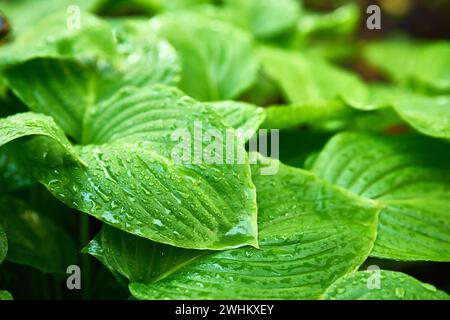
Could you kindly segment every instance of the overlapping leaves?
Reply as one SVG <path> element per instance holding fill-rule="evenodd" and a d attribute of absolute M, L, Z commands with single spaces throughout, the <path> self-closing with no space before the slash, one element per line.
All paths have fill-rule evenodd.
<path fill-rule="evenodd" d="M 188 134 L 193 136 L 197 120 L 201 122 L 205 131 L 212 128 L 221 131 L 224 137 L 228 129 L 212 109 L 184 96 L 177 90 L 157 86 L 143 89 L 128 88 L 120 91 L 109 100 L 90 109 L 86 119 L 85 141 L 91 144 L 74 150 L 63 134 L 47 117 L 32 113 L 16 115 L 2 120 L 2 144 L 21 136 L 34 134 L 50 136 L 80 163 L 76 164 L 66 161 L 55 144 L 43 139 L 28 143 L 29 155 L 34 164 L 33 169 L 34 176 L 50 190 L 56 197 L 69 206 L 90 214 L 120 229 L 160 242 L 191 248 L 205 248 L 218 249 L 249 244 L 256 245 L 256 212 L 255 193 L 248 164 L 238 164 L 237 158 L 243 145 L 236 143 L 233 161 L 228 165 L 191 165 L 177 164 L 172 157 L 172 149 L 180 142 L 170 137 L 177 128 L 187 130 Z M 221 146 L 222 150 L 212 150 L 225 154 L 225 146 Z M 203 141 L 203 148 L 209 144 Z M 166 115 L 162 121 L 161 114 Z"/>
<path fill-rule="evenodd" d="M 450 155 L 447 143 L 416 137 L 384 137 L 361 134 L 340 134 L 331 140 L 317 158 L 312 169 L 316 174 L 330 182 L 364 197 L 376 200 L 384 205 L 380 215 L 377 240 L 371 255 L 390 259 L 450 261 L 450 201 L 450 174 L 448 166 Z"/>
<path fill-rule="evenodd" d="M 272 177 L 260 175 L 260 166 L 253 166 L 253 179 L 258 191 L 259 225 L 259 242 L 262 249 L 245 248 L 207 254 L 196 251 L 183 251 L 154 243 L 145 243 L 141 240 L 106 229 L 90 244 L 87 251 L 98 257 L 109 266 L 132 281 L 138 282 L 132 279 L 160 280 L 150 284 L 142 283 L 131 283 L 130 290 L 137 298 L 157 299 L 281 299 L 318 298 L 331 283 L 341 276 L 356 269 L 366 259 L 376 235 L 377 206 L 369 200 L 361 199 L 344 190 L 336 188 L 322 180 L 303 170 L 291 168 L 281 164 L 279 173 Z M 152 255 L 139 258 L 120 249 L 123 244 L 127 247 L 140 249 L 145 246 Z M 163 262 L 152 272 L 160 272 L 159 276 L 147 276 L 146 266 L 152 265 L 160 258 Z M 264 159 L 264 165 L 275 165 L 272 160 Z M 143 277 L 135 274 L 136 270 L 141 270 Z M 164 270 L 159 270 L 164 266 L 169 266 Z M 185 255 L 184 261 L 178 260 Z M 272 190 L 279 190 L 275 195 Z"/>
<path fill-rule="evenodd" d="M 358 18 L 353 4 L 327 14 L 301 13 L 296 1 L 225 1 L 222 6 L 196 6 L 207 1 L 182 0 L 178 1 L 133 1 L 132 5 L 151 13 L 191 8 L 154 17 L 149 21 L 113 19 L 108 23 L 83 11 L 81 29 L 66 28 L 66 1 L 58 3 L 58 12 L 35 24 L 21 13 L 27 0 L 8 5 L 7 12 L 16 26 L 14 41 L 0 48 L 3 93 L 8 87 L 34 113 L 23 113 L 0 119 L 0 146 L 15 140 L 0 157 L 1 176 L 15 179 L 1 191 L 30 184 L 13 158 L 19 148 L 34 177 L 64 204 L 104 221 L 103 229 L 83 251 L 96 257 L 121 281 L 128 282 L 131 293 L 138 299 L 435 299 L 447 299 L 448 295 L 403 274 L 380 270 L 382 289 L 370 290 L 367 285 L 374 273 L 356 271 L 368 256 L 399 260 L 450 261 L 448 142 L 413 136 L 395 138 L 370 134 L 342 133 L 331 139 L 320 153 L 311 155 L 306 163 L 311 172 L 260 157 L 261 164 L 250 167 L 243 145 L 263 122 L 268 128 L 285 128 L 307 123 L 317 128 L 363 127 L 366 131 L 380 125 L 377 116 L 390 118 L 385 123 L 404 121 L 419 132 L 437 138 L 450 139 L 448 68 L 448 42 L 420 45 L 405 43 L 372 44 L 366 48 L 366 58 L 396 84 L 368 85 L 360 77 L 314 55 L 315 45 L 301 52 L 262 47 L 254 51 L 255 42 L 297 30 L 291 47 L 304 47 L 313 34 L 350 34 Z M 2 196 L 0 206 L 0 246 L 0 258 L 36 267 L 45 272 L 59 271 L 73 260 L 73 247 L 62 229 L 15 199 Z M 172 153 L 180 147 L 179 130 L 191 138 L 188 155 L 195 159 L 195 145 L 208 149 L 223 162 L 226 151 L 222 145 L 213 149 L 194 133 L 214 129 L 223 137 L 237 138 L 235 128 L 245 133 L 234 143 L 232 161 L 226 165 L 201 161 L 178 163 Z M 224 100 L 237 99 L 256 82 L 255 91 L 261 86 L 257 61 L 262 60 L 262 70 L 281 90 L 287 105 L 261 109 L 251 104 Z M 261 169 L 269 165 L 280 169 L 274 176 L 261 175 Z M 77 1 L 84 8 L 95 8 L 97 1 Z M 178 86 L 188 95 L 211 104 L 199 103 L 171 86 Z M 36 12 L 42 10 L 44 1 L 35 1 Z M 124 4 L 116 2 L 109 10 L 113 13 Z M 7 292 L 0 291 L 0 299 L 11 297 Z M 106 0 L 100 9 L 108 12 Z M 237 164 L 239 153 L 245 161 Z M 45 241 L 54 244 L 43 248 Z"/>

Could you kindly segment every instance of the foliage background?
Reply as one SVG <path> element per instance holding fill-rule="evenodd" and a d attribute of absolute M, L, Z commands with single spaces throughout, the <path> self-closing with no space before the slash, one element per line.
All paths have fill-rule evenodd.
<path fill-rule="evenodd" d="M 400 33 L 423 39 L 450 39 L 450 25 L 448 21 L 450 14 L 450 3 L 445 0 L 422 1 L 418 0 L 390 0 L 368 1 L 357 1 L 361 17 L 365 17 L 365 7 L 375 2 L 382 7 L 382 30 L 367 30 L 364 19 L 359 20 L 356 30 L 340 35 L 328 35 L 329 30 L 325 30 L 323 35 L 324 47 L 317 46 L 319 51 L 324 49 L 324 54 L 336 55 L 333 59 L 342 66 L 359 74 L 368 81 L 384 81 L 383 75 L 356 55 L 346 53 L 367 40 L 383 38 Z M 62 273 L 45 273 L 33 267 L 5 260 L 0 266 L 0 288 L 14 293 L 14 299 L 126 299 L 130 296 L 126 285 L 117 282 L 111 273 L 96 259 L 91 256 L 74 251 L 80 264 L 89 267 L 89 271 L 83 273 L 85 287 L 80 291 L 65 291 L 66 274 Z M 101 224 L 98 220 L 90 218 L 88 234 L 80 234 L 83 222 L 76 211 L 65 206 L 54 198 L 45 188 L 39 185 L 14 191 L 14 195 L 26 201 L 34 210 L 45 213 L 46 217 L 59 225 L 71 235 L 77 248 L 87 245 L 86 239 L 92 239 L 100 230 Z M 332 133 L 311 130 L 309 124 L 303 124 L 282 132 L 280 139 L 281 147 L 281 161 L 291 165 L 304 166 L 307 152 L 314 152 L 321 149 Z M 399 262 L 370 258 L 360 269 L 375 264 L 384 269 L 404 272 L 424 282 L 430 283 L 445 291 L 450 292 L 449 262 Z M 121 16 L 150 16 L 154 13 L 145 9 L 145 5 L 141 6 L 138 0 L 135 5 L 130 5 L 125 1 L 104 2 L 97 11 L 99 15 L 106 18 Z M 286 103 L 285 99 L 277 92 L 267 95 L 261 100 L 249 89 L 238 100 L 249 101 L 264 106 Z M 349 2 L 347 1 L 315 0 L 304 0 L 305 8 L 325 14 Z M 9 109 L 6 113 L 25 111 L 24 105 L 10 92 L 5 92 Z M 405 126 L 393 126 L 385 130 L 389 133 L 404 132 L 411 129 Z M 303 153 L 296 149 L 301 135 Z M 274 90 L 269 85 L 267 90 Z"/>

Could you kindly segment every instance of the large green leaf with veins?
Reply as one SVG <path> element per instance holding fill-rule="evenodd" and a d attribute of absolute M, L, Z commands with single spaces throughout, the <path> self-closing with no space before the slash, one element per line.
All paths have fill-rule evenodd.
<path fill-rule="evenodd" d="M 63 148 L 66 153 L 70 155 L 75 159 L 79 159 L 79 158 L 74 149 L 62 130 L 56 124 L 51 117 L 39 114 L 30 112 L 26 113 L 22 113 L 3 118 L 0 119 L 0 147 L 9 142 L 23 137 L 37 135 L 46 136 L 52 139 L 61 147 Z M 46 153 L 39 155 L 45 160 L 47 155 Z"/>
<path fill-rule="evenodd" d="M 303 170 L 285 166 L 274 160 L 264 159 L 264 165 L 253 167 L 253 178 L 258 191 L 259 225 L 259 242 L 262 249 L 242 248 L 215 253 L 196 258 L 190 264 L 178 268 L 155 283 L 130 283 L 130 289 L 133 295 L 140 299 L 316 299 L 336 280 L 341 276 L 356 269 L 367 257 L 375 240 L 377 215 L 379 209 L 372 201 L 357 197 L 343 189 L 337 188 Z M 267 165 L 280 165 L 279 172 L 274 176 L 260 175 L 260 168 Z"/>
<path fill-rule="evenodd" d="M 202 256 L 210 252 L 210 251 L 191 250 L 179 248 L 154 242 L 147 239 L 129 234 L 104 224 L 100 233 L 83 249 L 83 253 L 91 254 L 102 262 L 113 274 L 123 276 L 131 282 L 146 283 L 154 282 L 168 274 L 172 273 Z"/>
<path fill-rule="evenodd" d="M 254 57 L 252 40 L 249 34 L 225 22 L 207 18 L 203 16 L 189 13 L 176 13 L 156 17 L 151 20 L 151 26 L 154 31 L 169 41 L 181 56 L 182 64 L 182 75 L 179 87 L 189 95 L 201 101 L 210 101 L 231 99 L 235 98 L 250 86 L 256 78 L 258 64 Z"/>
<path fill-rule="evenodd" d="M 450 151 L 448 143 L 421 137 L 387 137 L 367 134 L 343 133 L 332 138 L 315 161 L 312 171 L 321 177 L 362 197 L 375 200 L 384 206 L 380 214 L 377 239 L 371 256 L 401 260 L 417 260 L 450 261 L 450 173 L 448 164 L 450 160 Z"/>
<path fill-rule="evenodd" d="M 83 11 L 80 28 L 67 28 L 67 14 L 63 11 L 40 20 L 37 24 L 20 32 L 15 39 L 1 48 L 0 53 L 0 69 L 21 63 L 34 58 L 45 57 L 62 58 L 81 57 L 100 57 L 110 60 L 114 60 L 117 54 L 112 31 L 111 26 L 107 23 Z"/>
<path fill-rule="evenodd" d="M 361 271 L 349 274 L 341 278 L 328 288 L 323 297 L 324 299 L 333 300 L 449 300 L 450 296 L 444 292 L 436 289 L 435 287 L 429 284 L 423 283 L 405 274 L 398 272 L 382 270 L 374 270 L 370 271 Z M 379 280 L 379 287 L 374 286 Z M 380 277 L 377 281 L 374 277 Z"/>
<path fill-rule="evenodd" d="M 7 260 L 21 264 L 29 265 L 39 269 L 45 272 L 59 272 L 64 273 L 68 266 L 77 263 L 77 251 L 72 240 L 66 231 L 49 219 L 28 207 L 25 203 L 12 197 L 4 196 L 0 198 L 0 225 L 3 225 L 8 237 L 8 251 Z"/>
<path fill-rule="evenodd" d="M 202 150 L 207 150 L 211 142 L 194 135 L 199 129 L 207 133 L 209 129 L 214 129 L 224 137 L 229 131 L 234 139 L 233 129 L 225 125 L 213 109 L 187 97 L 177 90 L 161 86 L 141 88 L 125 88 L 109 99 L 90 109 L 86 116 L 83 140 L 88 145 L 74 148 L 64 140 L 65 136 L 60 132 L 51 135 L 75 158 L 80 158 L 84 166 L 64 159 L 53 140 L 43 139 L 32 141 L 25 148 L 31 161 L 33 174 L 55 196 L 69 206 L 90 214 L 103 221 L 123 230 L 155 241 L 188 248 L 211 249 L 221 249 L 249 245 L 257 246 L 257 239 L 255 188 L 251 180 L 250 170 L 242 142 L 236 139 L 230 164 L 209 163 L 203 158 L 197 163 L 199 143 L 202 143 Z M 28 113 L 0 120 L 4 123 L 0 137 L 10 132 L 12 137 L 4 142 L 26 135 L 46 133 L 43 128 L 37 127 L 35 119 L 47 119 L 49 117 Z M 171 153 L 182 143 L 172 135 L 178 129 L 183 129 L 183 133 L 194 137 L 196 147 L 188 149 L 192 154 L 191 162 L 179 162 Z M 226 145 L 222 144 L 217 148 L 210 149 L 212 161 L 226 154 Z M 45 123 L 38 123 L 46 129 Z M 27 127 L 35 131 L 26 131 Z"/>
<path fill-rule="evenodd" d="M 247 103 L 242 102 L 230 101 L 223 101 L 219 102 L 215 102 L 209 104 L 219 115 L 223 117 L 225 122 L 234 128 L 241 130 L 241 132 L 245 141 L 251 138 L 256 132 L 265 119 L 266 115 L 263 109 Z"/>
<path fill-rule="evenodd" d="M 177 57 L 173 49 L 167 42 L 148 36 L 143 40 L 146 29 L 141 23 L 132 21 L 124 21 L 119 23 L 114 27 L 119 54 L 119 59 L 112 65 L 106 61 L 88 60 L 63 60 L 44 58 L 29 61 L 9 69 L 5 75 L 8 85 L 13 91 L 31 110 L 52 116 L 68 135 L 72 136 L 78 142 L 82 142 L 83 123 L 86 111 L 101 101 L 106 100 L 118 91 L 121 87 L 129 85 L 138 87 L 158 83 L 170 85 L 176 84 L 179 76 L 179 67 Z M 28 89 L 32 86 L 33 90 Z"/>

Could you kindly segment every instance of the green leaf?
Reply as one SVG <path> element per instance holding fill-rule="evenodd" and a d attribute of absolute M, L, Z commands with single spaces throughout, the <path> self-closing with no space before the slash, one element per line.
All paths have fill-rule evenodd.
<path fill-rule="evenodd" d="M 0 300 L 13 300 L 13 296 L 9 292 L 4 290 L 0 290 Z"/>
<path fill-rule="evenodd" d="M 85 12 L 82 13 L 82 17 L 80 28 L 67 28 L 67 16 L 65 12 L 61 12 L 47 17 L 18 35 L 13 41 L 4 45 L 0 51 L 0 69 L 19 64 L 34 58 L 46 57 L 59 58 L 86 57 L 100 57 L 110 60 L 114 60 L 117 54 L 113 36 L 112 30 L 109 24 Z"/>
<path fill-rule="evenodd" d="M 200 142 L 196 132 L 202 129 L 205 134 L 212 128 L 224 138 L 229 131 L 235 140 L 234 130 L 226 126 L 214 110 L 185 96 L 177 90 L 161 86 L 140 89 L 124 88 L 110 99 L 90 109 L 85 120 L 85 133 L 83 140 L 88 145 L 77 148 L 78 156 L 88 165 L 84 167 L 63 163 L 55 163 L 51 166 L 39 156 L 44 151 L 51 153 L 52 145 L 36 143 L 29 146 L 34 175 L 55 196 L 69 206 L 90 214 L 99 219 L 122 230 L 159 242 L 187 248 L 210 249 L 221 249 L 249 245 L 257 246 L 256 206 L 255 191 L 244 147 L 239 141 L 235 142 L 231 162 L 224 164 L 225 144 L 212 149 L 206 138 Z M 211 150 L 210 158 L 197 160 L 199 143 L 203 143 L 202 150 Z M 188 150 L 191 161 L 183 161 L 186 138 L 190 138 Z"/>
<path fill-rule="evenodd" d="M 420 42 L 415 42 L 405 39 L 390 39 L 382 41 L 369 43 L 365 48 L 364 53 L 368 61 L 387 74 L 391 79 L 400 84 L 420 89 L 423 88 L 427 91 L 443 93 L 450 93 L 450 41 Z"/>
<path fill-rule="evenodd" d="M 194 7 L 204 4 L 209 3 L 211 0 L 104 0 L 100 9 L 101 13 L 109 15 L 122 15 L 126 14 L 130 12 L 138 12 L 141 14 L 152 14 L 169 11 L 191 9 Z"/>
<path fill-rule="evenodd" d="M 56 12 L 68 18 L 72 11 L 67 9 L 72 5 L 76 5 L 82 10 L 92 10 L 103 0 L 60 0 L 56 1 L 38 0 L 14 0 L 16 1 L 1 0 L 1 9 L 7 17 L 11 24 L 14 33 L 19 34 L 28 28 L 32 28 L 42 20 L 46 19 L 49 16 Z"/>
<path fill-rule="evenodd" d="M 157 17 L 151 20 L 151 25 L 154 32 L 167 39 L 175 48 L 182 58 L 182 73 L 180 88 L 189 95 L 201 101 L 225 100 L 235 98 L 245 90 L 254 82 L 257 72 L 258 64 L 252 53 L 253 49 L 252 39 L 249 35 L 237 28 L 224 22 L 189 13 L 176 13 Z"/>
<path fill-rule="evenodd" d="M 8 249 L 8 243 L 5 231 L 4 230 L 0 224 L 0 263 L 3 261 L 6 256 Z"/>
<path fill-rule="evenodd" d="M 4 118 L 0 118 L 0 147 L 7 143 L 19 138 L 27 136 L 37 135 L 49 137 L 61 147 L 69 155 L 82 163 L 82 162 L 64 133 L 55 123 L 52 118 L 41 114 L 37 114 L 30 112 L 28 113 L 21 113 Z M 38 156 L 44 161 L 45 161 L 47 154 L 43 153 Z"/>
<path fill-rule="evenodd" d="M 222 102 L 209 103 L 219 115 L 224 118 L 224 121 L 232 127 L 239 130 L 243 133 L 243 137 L 244 141 L 249 140 L 256 132 L 260 126 L 263 122 L 266 116 L 263 109 L 247 103 L 232 101 L 220 101 Z"/>
<path fill-rule="evenodd" d="M 258 38 L 266 38 L 275 36 L 294 28 L 300 15 L 300 8 L 299 3 L 293 0 L 249 0 L 245 1 L 233 0 L 225 0 L 225 6 L 232 10 L 235 19 L 239 20 L 240 22 Z"/>
<path fill-rule="evenodd" d="M 266 128 L 272 128 L 285 129 L 308 123 L 316 123 L 320 121 L 330 120 L 345 119 L 349 117 L 354 111 L 346 106 L 340 101 L 334 101 L 324 104 L 307 104 L 303 105 L 297 104 L 289 105 L 271 106 L 265 109 L 265 112 L 267 117 L 262 126 Z"/>
<path fill-rule="evenodd" d="M 0 192 L 10 191 L 14 190 L 19 189 L 33 185 L 35 181 L 31 175 L 26 164 L 20 156 L 22 153 L 21 145 L 13 142 L 14 143 L 9 143 L 1 148 L 0 149 Z"/>
<path fill-rule="evenodd" d="M 373 199 L 384 206 L 380 215 L 377 240 L 371 255 L 377 257 L 400 260 L 417 260 L 450 261 L 450 173 L 448 165 L 450 158 L 450 150 L 447 143 L 428 139 L 423 137 L 387 137 L 367 134 L 343 133 L 336 136 L 327 144 L 314 163 L 313 172 L 335 185 L 345 188 L 362 197 Z"/>
<path fill-rule="evenodd" d="M 188 265 L 152 284 L 136 283 L 129 284 L 132 294 L 139 299 L 316 299 L 339 277 L 356 269 L 366 258 L 376 237 L 376 222 L 379 209 L 372 201 L 357 197 L 342 189 L 336 188 L 306 171 L 285 166 L 275 160 L 261 159 L 266 164 L 253 167 L 253 176 L 258 192 L 259 224 L 259 239 L 261 250 L 250 248 L 243 248 L 215 253 L 196 259 Z M 278 173 L 274 176 L 261 175 L 260 170 L 267 166 L 280 166 Z"/>
<path fill-rule="evenodd" d="M 103 61 L 86 61 L 43 59 L 35 59 L 9 69 L 5 75 L 9 86 L 14 92 L 31 110 L 52 116 L 65 132 L 77 141 L 81 142 L 83 123 L 86 111 L 98 103 L 109 98 L 123 86 L 142 86 L 159 83 L 170 85 L 176 84 L 178 77 L 179 69 L 177 57 L 173 49 L 167 42 L 147 37 L 144 42 L 143 37 L 147 30 L 139 22 L 129 21 L 123 21 L 114 28 L 116 34 L 120 57 L 115 66 Z M 34 90 L 29 90 L 31 85 Z"/>
<path fill-rule="evenodd" d="M 4 228 L 8 236 L 8 241 L 9 247 L 7 259 L 15 263 L 23 264 L 32 266 L 44 272 L 59 272 L 64 273 L 68 266 L 77 262 L 77 251 L 72 240 L 65 230 L 58 226 L 51 220 L 31 209 L 27 205 L 21 201 L 7 196 L 0 197 L 0 223 Z"/>
<path fill-rule="evenodd" d="M 449 300 L 450 296 L 444 292 L 436 289 L 433 285 L 423 283 L 405 274 L 398 272 L 382 270 L 373 270 L 371 271 L 361 271 L 349 274 L 341 278 L 328 288 L 323 297 L 325 299 L 336 300 Z M 373 286 L 376 282 L 375 277 L 379 277 L 379 287 Z"/>
<path fill-rule="evenodd" d="M 407 95 L 403 95 L 393 100 L 393 104 L 394 108 L 401 118 L 421 133 L 434 137 L 441 138 L 450 139 L 450 96 L 442 96 L 432 97 L 415 94 L 411 94 Z"/>
<path fill-rule="evenodd" d="M 388 87 L 378 86 L 369 87 L 355 74 L 339 68 L 320 58 L 300 52 L 288 51 L 267 47 L 260 47 L 259 54 L 262 60 L 264 71 L 274 80 L 279 84 L 287 100 L 293 104 L 318 106 L 326 109 L 328 104 L 336 105 L 336 100 L 343 101 L 346 105 L 363 110 L 372 110 L 384 107 L 389 106 L 389 102 L 388 98 L 392 97 L 394 90 Z"/>
<path fill-rule="evenodd" d="M 304 12 L 298 21 L 297 28 L 298 36 L 302 38 L 311 36 L 312 35 L 346 35 L 354 32 L 357 30 L 360 18 L 360 9 L 358 5 L 354 3 L 347 3 L 349 4 L 343 5 L 332 11 L 327 13 L 321 13 L 309 11 Z"/>
<path fill-rule="evenodd" d="M 191 250 L 174 247 L 154 242 L 147 239 L 132 235 L 119 230 L 115 228 L 104 225 L 102 229 L 96 237 L 83 249 L 83 253 L 90 254 L 98 259 L 114 274 L 120 274 L 132 282 L 148 283 L 156 281 L 160 278 L 164 278 L 166 274 L 172 273 L 207 253 L 207 251 Z"/>

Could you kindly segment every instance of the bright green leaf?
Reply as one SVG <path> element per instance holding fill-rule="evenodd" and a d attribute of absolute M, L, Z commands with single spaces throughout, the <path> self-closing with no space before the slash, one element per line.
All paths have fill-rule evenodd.
<path fill-rule="evenodd" d="M 264 71 L 273 79 L 278 83 L 287 99 L 291 103 L 299 105 L 312 105 L 326 109 L 328 104 L 335 105 L 337 98 L 349 106 L 363 110 L 372 110 L 388 106 L 389 104 L 389 99 L 393 94 L 393 89 L 381 86 L 377 86 L 369 87 L 355 74 L 339 68 L 320 58 L 300 52 L 288 51 L 266 47 L 262 47 L 259 51 L 262 60 Z"/>
<path fill-rule="evenodd" d="M 312 34 L 319 35 L 346 35 L 354 32 L 357 30 L 361 11 L 359 6 L 354 3 L 349 3 L 339 7 L 331 12 L 323 13 L 308 11 L 304 12 L 298 21 L 297 28 L 298 36 L 302 38 L 311 36 Z"/>
<path fill-rule="evenodd" d="M 67 19 L 73 12 L 69 7 L 75 5 L 82 10 L 82 15 L 85 10 L 92 10 L 103 0 L 60 0 L 56 1 L 40 0 L 16 0 L 12 1 L 6 0 L 0 0 L 1 9 L 7 17 L 11 24 L 14 33 L 19 34 L 28 28 L 32 28 L 42 20 L 47 18 L 57 12 L 61 15 L 64 15 Z"/>
<path fill-rule="evenodd" d="M 313 172 L 330 182 L 363 197 L 373 199 L 385 206 L 380 215 L 377 240 L 371 255 L 377 257 L 402 260 L 417 260 L 450 261 L 450 173 L 448 165 L 450 158 L 450 151 L 447 143 L 436 141 L 421 137 L 386 137 L 366 134 L 342 133 L 332 138 L 317 158 L 313 167 Z"/>
<path fill-rule="evenodd" d="M 446 93 L 450 92 L 450 41 L 439 41 L 426 43 L 409 41 L 405 39 L 389 39 L 379 42 L 369 43 L 365 48 L 364 52 L 368 61 L 386 73 L 390 78 L 398 83 L 419 89 L 423 87 L 427 91 Z"/>
<path fill-rule="evenodd" d="M 31 110 L 52 116 L 65 132 L 80 142 L 83 129 L 83 121 L 86 111 L 101 101 L 107 99 L 123 86 L 135 86 L 139 87 L 158 83 L 172 85 L 177 82 L 179 68 L 176 54 L 171 46 L 167 42 L 148 37 L 143 41 L 147 29 L 139 22 L 125 21 L 115 27 L 120 57 L 115 66 L 102 61 L 84 61 L 45 59 L 36 59 L 9 69 L 5 75 L 9 86 L 14 92 Z M 29 90 L 31 85 L 34 90 Z"/>
<path fill-rule="evenodd" d="M 248 140 L 255 134 L 257 130 L 263 122 L 266 116 L 263 109 L 247 103 L 232 101 L 220 101 L 222 102 L 209 103 L 219 115 L 224 118 L 224 121 L 232 127 L 241 130 L 244 135 L 243 138 L 244 140 Z"/>
<path fill-rule="evenodd" d="M 9 142 L 22 137 L 36 135 L 46 136 L 52 139 L 65 150 L 67 154 L 71 155 L 74 159 L 79 159 L 73 147 L 64 134 L 64 133 L 55 123 L 52 118 L 41 114 L 30 113 L 22 113 L 3 118 L 0 119 L 0 147 Z M 47 154 L 45 153 L 38 155 L 45 161 Z"/>
<path fill-rule="evenodd" d="M 51 151 L 51 145 L 36 143 L 28 148 L 32 157 L 34 174 L 56 197 L 69 206 L 90 214 L 107 223 L 129 232 L 155 241 L 188 248 L 219 249 L 249 245 L 256 245 L 256 212 L 255 189 L 251 181 L 250 170 L 243 145 L 236 141 L 230 164 L 225 164 L 226 146 L 221 144 L 218 149 L 212 149 L 211 159 L 202 158 L 198 164 L 196 159 L 201 153 L 196 151 L 202 142 L 202 150 L 207 150 L 210 143 L 204 139 L 200 142 L 194 132 L 215 129 L 224 138 L 228 131 L 235 140 L 234 130 L 227 127 L 212 109 L 185 96 L 177 90 L 161 86 L 140 89 L 124 88 L 110 99 L 92 108 L 86 117 L 84 142 L 89 145 L 76 148 L 79 155 L 87 165 L 83 167 L 57 162 L 50 168 L 39 156 L 43 150 Z M 179 161 L 184 155 L 184 142 L 177 139 L 191 137 L 189 151 L 192 155 L 191 162 Z M 182 145 L 182 154 L 173 153 Z M 180 137 L 172 136 L 178 128 Z M 221 161 L 209 164 L 205 161 Z M 241 154 L 243 163 L 238 162 Z"/>
<path fill-rule="evenodd" d="M 4 290 L 0 290 L 0 300 L 13 300 L 13 296 L 9 292 Z"/>
<path fill-rule="evenodd" d="M 94 57 L 100 57 L 110 60 L 114 60 L 117 54 L 113 36 L 112 30 L 109 24 L 83 11 L 80 28 L 67 28 L 67 16 L 64 11 L 41 20 L 36 24 L 22 32 L 12 41 L 3 46 L 0 52 L 0 69 L 21 63 L 34 58 L 46 57 L 51 58 Z"/>
<path fill-rule="evenodd" d="M 433 137 L 450 139 L 450 96 L 442 96 L 432 97 L 420 95 L 409 94 L 400 96 L 392 100 L 394 108 L 401 118 L 420 132 Z"/>
<path fill-rule="evenodd" d="M 266 165 L 281 166 L 279 172 L 274 176 L 261 176 L 260 171 L 265 165 L 253 167 L 253 176 L 258 192 L 259 222 L 259 241 L 262 249 L 244 248 L 214 253 L 198 259 L 155 283 L 149 284 L 131 283 L 130 288 L 133 295 L 139 299 L 316 299 L 339 277 L 354 270 L 366 259 L 375 238 L 378 207 L 371 201 L 357 197 L 342 189 L 336 188 L 306 171 L 285 166 L 274 160 L 263 159 Z"/>
<path fill-rule="evenodd" d="M 236 97 L 245 90 L 254 82 L 257 72 L 258 63 L 252 53 L 253 49 L 252 40 L 248 34 L 229 24 L 217 20 L 206 18 L 200 15 L 176 13 L 178 14 L 169 14 L 151 19 L 152 29 L 161 36 L 167 38 L 181 56 L 182 64 L 182 73 L 180 88 L 189 95 L 201 101 L 211 101 L 231 99 Z"/>
<path fill-rule="evenodd" d="M 374 270 L 370 271 L 361 271 L 349 274 L 341 278 L 328 288 L 323 297 L 325 299 L 336 300 L 449 300 L 450 296 L 444 292 L 436 289 L 435 287 L 429 284 L 423 283 L 405 274 L 398 272 L 382 270 Z M 379 287 L 376 285 L 379 280 Z"/>
<path fill-rule="evenodd" d="M 248 0 L 244 1 L 236 0 L 226 0 L 225 5 L 230 9 L 231 9 L 235 19 L 239 20 L 240 22 L 258 38 L 265 38 L 274 36 L 294 28 L 300 15 L 300 7 L 298 2 L 294 0 Z"/>

